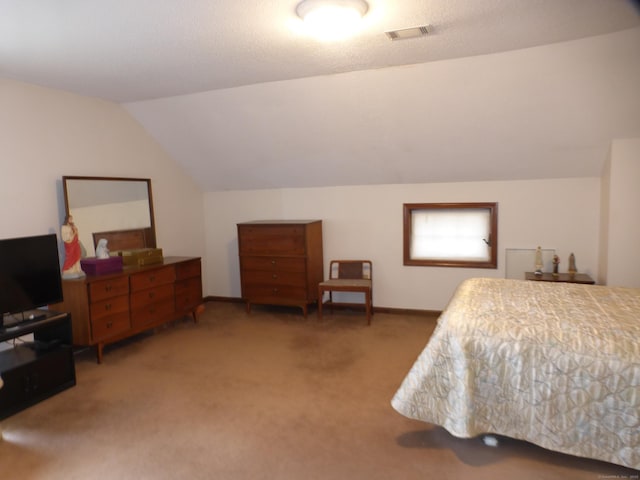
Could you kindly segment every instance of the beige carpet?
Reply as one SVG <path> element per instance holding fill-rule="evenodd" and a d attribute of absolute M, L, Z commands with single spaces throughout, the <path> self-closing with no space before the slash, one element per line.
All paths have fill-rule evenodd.
<path fill-rule="evenodd" d="M 210 302 L 197 324 L 183 320 L 159 331 L 106 349 L 104 364 L 96 365 L 93 350 L 77 354 L 77 386 L 3 421 L 4 441 L 0 443 L 0 479 L 365 479 L 597 479 L 612 475 L 630 479 L 635 473 L 614 465 L 553 453 L 523 442 L 503 438 L 499 448 L 485 447 L 480 439 L 464 440 L 454 438 L 441 428 L 404 418 L 390 407 L 390 399 L 432 332 L 436 320 L 430 316 L 375 314 L 369 328 L 361 312 L 337 312 L 318 322 L 314 310 L 306 320 L 296 308 L 255 307 L 249 316 L 242 305 Z"/>

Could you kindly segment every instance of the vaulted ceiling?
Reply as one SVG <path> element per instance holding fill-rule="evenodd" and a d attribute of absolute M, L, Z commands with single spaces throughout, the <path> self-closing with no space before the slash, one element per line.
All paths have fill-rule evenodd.
<path fill-rule="evenodd" d="M 114 0 L 110 1 L 80 0 L 0 0 L 0 76 L 122 103 L 178 162 L 207 190 L 265 188 L 579 176 L 598 174 L 611 138 L 640 136 L 640 98 L 636 85 L 640 84 L 640 20 L 635 2 L 619 0 L 371 0 L 359 34 L 342 42 L 322 43 L 305 34 L 295 13 L 297 0 L 267 2 L 260 0 Z M 390 41 L 383 32 L 428 24 L 429 34 L 423 38 Z"/>

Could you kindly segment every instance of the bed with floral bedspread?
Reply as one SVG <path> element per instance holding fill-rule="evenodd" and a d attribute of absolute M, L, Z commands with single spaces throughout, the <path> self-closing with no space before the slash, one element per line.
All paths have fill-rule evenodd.
<path fill-rule="evenodd" d="M 396 410 L 405 416 L 441 426 L 455 436 L 464 438 L 493 433 L 527 441 L 551 450 L 640 469 L 640 289 L 503 279 L 475 278 L 462 282 L 439 319 L 436 329 L 391 401 Z"/>

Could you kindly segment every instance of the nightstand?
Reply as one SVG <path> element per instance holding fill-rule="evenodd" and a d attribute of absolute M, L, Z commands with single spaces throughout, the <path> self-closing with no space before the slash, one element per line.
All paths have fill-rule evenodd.
<path fill-rule="evenodd" d="M 591 284 L 595 284 L 595 281 L 587 274 L 578 273 L 574 274 L 564 273 L 560 273 L 555 276 L 551 273 L 547 272 L 542 273 L 542 275 L 537 275 L 533 272 L 525 272 L 525 279 L 535 281 L 555 282 L 564 283 Z"/>

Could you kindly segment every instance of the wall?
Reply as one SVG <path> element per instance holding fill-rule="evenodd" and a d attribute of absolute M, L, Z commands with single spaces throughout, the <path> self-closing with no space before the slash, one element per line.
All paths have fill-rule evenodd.
<path fill-rule="evenodd" d="M 605 166 L 602 177 L 602 197 L 601 201 L 602 223 L 602 238 L 600 256 L 601 265 L 599 279 L 604 284 L 640 288 L 640 256 L 638 250 L 640 243 L 640 225 L 638 213 L 640 203 L 640 138 L 637 139 L 619 139 L 613 141 L 609 158 Z"/>
<path fill-rule="evenodd" d="M 240 297 L 236 223 L 261 219 L 323 219 L 325 273 L 331 258 L 368 258 L 374 262 L 374 299 L 377 306 L 437 310 L 444 308 L 457 285 L 464 279 L 474 276 L 505 277 L 505 248 L 555 248 L 562 261 L 560 271 L 566 271 L 568 257 L 571 252 L 575 253 L 579 271 L 597 276 L 600 185 L 599 178 L 575 178 L 546 180 L 395 185 L 214 192 L 205 193 L 205 223 L 207 242 L 206 268 L 210 295 Z M 402 204 L 414 202 L 469 202 L 473 201 L 499 201 L 499 266 L 498 270 L 427 267 L 405 267 L 402 263 Z"/>
<path fill-rule="evenodd" d="M 178 159 L 206 191 L 245 190 L 375 184 L 423 183 L 542 178 L 598 177 L 613 139 L 640 136 L 640 79 L 640 27 L 611 34 L 519 50 L 417 64 L 263 83 L 127 104 L 126 108 L 156 137 L 170 155 Z"/>
<path fill-rule="evenodd" d="M 202 193 L 196 185 L 121 106 L 108 102 L 8 80 L 0 79 L 0 171 L 2 182 L 0 190 L 0 238 L 23 236 L 54 232 L 58 233 L 64 217 L 64 209 L 61 176 L 68 175 L 111 176 L 151 178 L 158 244 L 169 255 L 187 255 L 200 256 L 204 254 L 203 203 Z"/>

